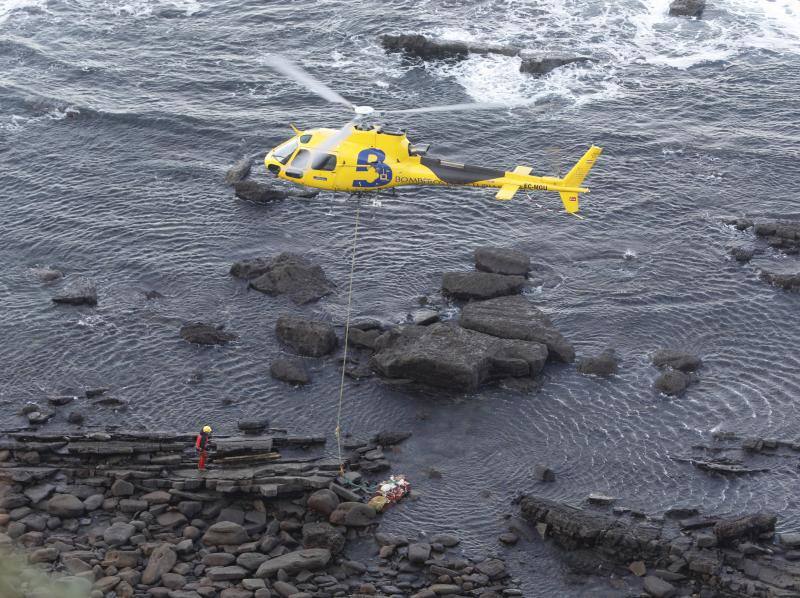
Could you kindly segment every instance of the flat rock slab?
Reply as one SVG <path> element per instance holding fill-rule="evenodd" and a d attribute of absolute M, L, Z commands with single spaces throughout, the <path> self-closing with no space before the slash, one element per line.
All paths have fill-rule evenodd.
<path fill-rule="evenodd" d="M 433 386 L 461 390 L 474 391 L 483 383 L 493 379 L 513 377 L 534 377 L 541 371 L 547 358 L 547 349 L 543 344 L 518 340 L 501 339 L 446 323 L 440 323 L 425 327 L 407 326 L 396 329 L 381 336 L 376 343 L 376 351 L 371 363 L 376 372 L 385 377 L 407 379 Z"/>
<path fill-rule="evenodd" d="M 507 275 L 511 275 L 526 276 L 531 268 L 531 262 L 530 258 L 527 254 L 514 250 L 506 248 L 490 247 L 479 247 L 474 252 L 475 265 L 478 270 L 486 272 Z"/>
<path fill-rule="evenodd" d="M 294 253 L 284 252 L 273 258 L 256 258 L 234 263 L 229 272 L 234 276 L 250 280 L 250 287 L 269 295 L 288 295 L 293 302 L 300 305 L 316 301 L 334 291 L 335 286 L 325 275 L 321 267 L 314 264 L 304 257 Z"/>
<path fill-rule="evenodd" d="M 96 306 L 98 302 L 96 287 L 92 281 L 86 278 L 81 277 L 68 281 L 64 287 L 56 295 L 52 297 L 52 301 L 59 304 L 80 305 Z"/>
<path fill-rule="evenodd" d="M 575 360 L 575 350 L 555 328 L 550 318 L 523 297 L 503 297 L 482 301 L 472 302 L 464 306 L 460 319 L 460 326 L 500 338 L 516 339 L 541 343 L 547 346 L 550 358 L 569 363 Z"/>
<path fill-rule="evenodd" d="M 526 282 L 523 276 L 510 276 L 485 272 L 448 272 L 443 274 L 442 289 L 443 293 L 459 300 L 483 300 L 520 293 Z"/>
<path fill-rule="evenodd" d="M 312 357 L 321 357 L 334 351 L 339 341 L 332 325 L 326 322 L 311 320 L 303 318 L 290 316 L 281 316 L 276 323 L 276 334 L 279 340 L 287 345 L 300 355 Z"/>

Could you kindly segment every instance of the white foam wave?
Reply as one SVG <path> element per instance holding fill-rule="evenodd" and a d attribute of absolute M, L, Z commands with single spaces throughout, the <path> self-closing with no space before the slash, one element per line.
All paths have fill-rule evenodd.
<path fill-rule="evenodd" d="M 110 0 L 105 5 L 118 16 L 145 17 L 151 16 L 153 12 L 163 8 L 170 8 L 185 12 L 188 17 L 202 10 L 202 6 L 198 0 L 130 0 L 122 2 Z"/>
<path fill-rule="evenodd" d="M 659 68 L 688 69 L 701 65 L 726 62 L 750 50 L 761 49 L 800 54 L 800 2 L 796 0 L 774 0 L 759 2 L 748 0 L 717 0 L 707 8 L 703 20 L 669 16 L 669 0 L 627 0 L 603 4 L 592 0 L 490 0 L 459 12 L 456 19 L 450 10 L 446 27 L 439 25 L 422 32 L 435 39 L 453 40 L 458 39 L 474 43 L 509 45 L 530 49 L 533 53 L 575 56 L 591 56 L 599 62 L 560 68 L 537 80 L 518 73 L 518 59 L 500 56 L 474 56 L 458 64 L 433 66 L 437 74 L 454 77 L 474 100 L 481 101 L 514 101 L 555 95 L 568 102 L 577 104 L 619 95 L 621 88 L 617 73 L 628 66 L 646 64 Z M 426 12 L 437 14 L 444 9 L 432 1 Z"/>
<path fill-rule="evenodd" d="M 62 120 L 69 117 L 77 116 L 81 112 L 73 106 L 69 106 L 65 108 L 55 108 L 44 114 L 36 116 L 25 116 L 14 114 L 9 115 L 5 120 L 0 119 L 0 130 L 4 130 L 8 132 L 17 132 L 23 130 L 29 125 L 38 122 L 50 120 Z"/>
<path fill-rule="evenodd" d="M 0 0 L 0 24 L 4 23 L 10 17 L 12 13 L 21 9 L 32 8 L 44 9 L 46 4 L 46 0 Z"/>

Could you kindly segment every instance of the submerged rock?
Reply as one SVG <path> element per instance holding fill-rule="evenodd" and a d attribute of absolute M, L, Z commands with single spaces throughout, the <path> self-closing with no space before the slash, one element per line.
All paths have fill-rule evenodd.
<path fill-rule="evenodd" d="M 37 268 L 32 268 L 31 271 L 40 281 L 45 282 L 52 282 L 60 279 L 63 277 L 63 273 L 56 269 L 45 267 L 39 267 Z"/>
<path fill-rule="evenodd" d="M 675 396 L 680 394 L 690 385 L 691 379 L 689 375 L 679 370 L 669 369 L 658 376 L 654 383 L 654 388 L 660 392 L 671 396 Z"/>
<path fill-rule="evenodd" d="M 242 180 L 234 184 L 234 189 L 235 195 L 241 199 L 258 203 L 268 203 L 287 198 L 290 194 L 283 190 L 251 180 Z"/>
<path fill-rule="evenodd" d="M 303 360 L 298 358 L 286 357 L 282 357 L 273 361 L 270 368 L 270 371 L 273 378 L 295 385 L 303 385 L 310 382 L 310 376 Z"/>
<path fill-rule="evenodd" d="M 222 326 L 215 326 L 203 323 L 190 323 L 181 327 L 180 332 L 180 336 L 187 342 L 204 345 L 223 345 L 238 338 L 235 334 L 224 331 Z"/>
<path fill-rule="evenodd" d="M 372 366 L 381 375 L 388 378 L 408 379 L 433 386 L 462 390 L 473 391 L 486 381 L 507 377 L 534 377 L 541 371 L 547 358 L 547 348 L 543 344 L 519 340 L 502 339 L 449 324 L 440 323 L 425 327 L 406 326 L 388 332 L 381 336 L 376 343 L 377 351 L 372 359 Z"/>
<path fill-rule="evenodd" d="M 573 361 L 575 357 L 574 349 L 555 328 L 551 320 L 542 312 L 523 297 L 503 297 L 482 301 L 472 302 L 464 306 L 460 319 L 460 326 L 501 338 L 525 340 L 546 344 L 550 357 L 568 363 Z"/>
<path fill-rule="evenodd" d="M 750 539 L 757 539 L 761 535 L 766 533 L 773 534 L 777 520 L 777 516 L 773 514 L 763 513 L 758 513 L 733 519 L 726 519 L 718 521 L 713 528 L 713 532 L 719 544 L 724 544 L 729 543 L 735 540 Z"/>
<path fill-rule="evenodd" d="M 755 253 L 755 249 L 751 247 L 739 246 L 736 246 L 729 248 L 729 254 L 737 261 L 741 263 L 746 263 L 750 261 L 753 257 Z"/>
<path fill-rule="evenodd" d="M 489 247 L 480 247 L 475 250 L 474 255 L 476 269 L 481 271 L 499 274 L 526 276 L 531 268 L 531 262 L 529 256 L 521 252 L 507 248 Z"/>
<path fill-rule="evenodd" d="M 706 6 L 706 0 L 673 0 L 670 5 L 669 12 L 670 16 L 683 16 L 700 18 Z"/>
<path fill-rule="evenodd" d="M 619 369 L 617 358 L 614 349 L 607 349 L 598 355 L 582 358 L 577 365 L 577 371 L 583 374 L 600 376 L 603 377 L 608 377 L 617 373 Z"/>
<path fill-rule="evenodd" d="M 264 258 L 257 258 L 240 261 L 233 264 L 230 271 L 233 276 L 250 280 L 250 287 L 269 295 L 288 294 L 292 301 L 300 305 L 316 301 L 334 291 L 335 285 L 327 279 L 322 268 L 303 257 L 294 253 L 284 252 L 272 259 Z"/>
<path fill-rule="evenodd" d="M 759 277 L 766 282 L 774 286 L 785 290 L 794 291 L 800 291 L 800 272 L 794 273 L 781 273 L 765 271 L 761 271 Z"/>
<path fill-rule="evenodd" d="M 62 290 L 52 298 L 53 302 L 60 304 L 96 306 L 98 301 L 96 287 L 92 281 L 84 277 L 80 277 L 69 281 Z"/>
<path fill-rule="evenodd" d="M 529 58 L 523 59 L 519 69 L 521 73 L 529 74 L 538 76 L 546 74 L 559 67 L 574 63 L 582 63 L 592 60 L 587 57 L 544 57 L 542 58 Z"/>
<path fill-rule="evenodd" d="M 250 158 L 246 157 L 238 161 L 226 172 L 225 181 L 228 185 L 234 185 L 246 179 L 250 174 L 252 166 L 252 162 Z"/>
<path fill-rule="evenodd" d="M 443 274 L 442 292 L 456 299 L 465 300 L 473 299 L 483 300 L 520 293 L 525 283 L 525 278 L 521 276 L 509 276 L 498 274 L 482 272 L 448 272 Z"/>
<path fill-rule="evenodd" d="M 702 362 L 701 358 L 695 355 L 682 351 L 667 349 L 659 349 L 651 357 L 652 364 L 660 368 L 668 367 L 685 372 L 691 372 L 696 370 L 702 366 Z"/>
<path fill-rule="evenodd" d="M 326 322 L 310 320 L 301 317 L 281 316 L 276 323 L 276 333 L 279 339 L 294 350 L 298 354 L 311 357 L 320 357 L 332 353 L 338 344 L 338 340 L 332 325 Z"/>

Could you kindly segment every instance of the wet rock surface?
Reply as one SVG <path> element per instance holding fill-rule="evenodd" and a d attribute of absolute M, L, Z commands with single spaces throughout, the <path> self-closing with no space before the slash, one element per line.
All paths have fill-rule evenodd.
<path fill-rule="evenodd" d="M 478 247 L 474 252 L 475 266 L 477 270 L 487 272 L 499 274 L 510 275 L 526 276 L 531 268 L 531 261 L 529 256 L 521 252 L 507 248 L 489 247 Z"/>
<path fill-rule="evenodd" d="M 322 451 L 303 451 L 301 460 L 291 456 L 294 447 L 317 447 L 325 440 L 317 437 L 267 436 L 244 438 L 221 436 L 212 439 L 210 468 L 202 474 L 196 470 L 192 434 L 152 433 L 35 434 L 28 432 L 11 434 L 0 441 L 6 455 L 0 471 L 0 549 L 15 548 L 45 572 L 64 576 L 61 582 L 77 589 L 76 598 L 153 596 L 167 598 L 201 597 L 246 598 L 285 596 L 318 598 L 370 595 L 415 596 L 462 595 L 483 597 L 522 594 L 511 586 L 504 561 L 494 558 L 467 559 L 458 549 L 459 539 L 451 534 L 409 537 L 379 533 L 380 515 L 364 501 L 369 497 L 358 486 L 348 490 L 345 485 L 361 481 L 380 446 L 372 442 L 350 441 L 345 477 L 339 477 L 339 462 L 328 459 Z M 34 473 L 17 458 L 34 450 L 39 456 L 39 465 Z M 386 431 L 373 438 L 400 443 L 408 434 Z M 7 513 L 24 508 L 31 513 L 20 521 L 12 520 Z M 53 522 L 39 527 L 35 518 L 39 512 Z M 265 462 L 265 450 L 281 451 Z"/>
<path fill-rule="evenodd" d="M 52 301 L 58 304 L 79 305 L 96 306 L 98 302 L 97 291 L 95 285 L 90 279 L 83 277 L 76 278 L 67 280 L 62 288 L 52 297 Z"/>
<path fill-rule="evenodd" d="M 548 353 L 546 346 L 540 343 L 518 340 L 503 339 L 466 329 L 450 323 L 439 323 L 424 327 L 404 326 L 386 333 L 376 341 L 376 352 L 372 359 L 372 365 L 379 374 L 387 378 L 407 379 L 433 386 L 463 390 L 475 390 L 484 382 L 495 379 L 509 377 L 536 377 L 543 367 Z"/>
<path fill-rule="evenodd" d="M 252 168 L 252 160 L 246 157 L 239 160 L 227 170 L 225 177 L 225 182 L 229 185 L 234 185 L 243 181 L 249 176 Z"/>
<path fill-rule="evenodd" d="M 651 596 L 695 595 L 728 598 L 747 596 L 761 597 L 790 596 L 800 590 L 800 569 L 773 540 L 776 517 L 768 513 L 758 513 L 740 517 L 696 518 L 692 520 L 676 520 L 654 517 L 636 521 L 627 514 L 613 515 L 600 508 L 582 509 L 541 497 L 528 495 L 519 502 L 522 516 L 537 527 L 542 537 L 567 551 L 562 556 L 585 554 L 592 562 L 594 571 L 616 566 L 629 566 L 631 572 L 644 578 L 644 590 Z"/>
<path fill-rule="evenodd" d="M 571 363 L 575 357 L 574 349 L 555 328 L 549 317 L 523 297 L 505 297 L 482 301 L 475 301 L 464 306 L 460 319 L 460 326 L 501 338 L 525 340 L 545 344 L 548 348 L 550 358 Z"/>
<path fill-rule="evenodd" d="M 674 0 L 670 3 L 669 14 L 672 16 L 701 17 L 706 6 L 706 0 Z"/>
<path fill-rule="evenodd" d="M 521 49 L 507 46 L 497 46 L 473 44 L 460 41 L 433 40 L 419 34 L 403 34 L 399 35 L 381 35 L 381 44 L 386 51 L 399 51 L 411 56 L 425 60 L 440 60 L 444 59 L 461 60 L 466 58 L 470 53 L 483 54 L 493 53 L 511 56 L 519 55 Z"/>
<path fill-rule="evenodd" d="M 593 375 L 603 377 L 609 377 L 619 372 L 619 360 L 613 349 L 608 349 L 595 356 L 589 356 L 579 359 L 576 369 L 582 374 Z"/>
<path fill-rule="evenodd" d="M 204 323 L 190 323 L 181 327 L 180 332 L 181 338 L 191 343 L 203 345 L 224 345 L 238 338 L 235 334 L 225 331 L 222 327 Z"/>
<path fill-rule="evenodd" d="M 481 300 L 520 293 L 525 283 L 524 277 L 518 276 L 510 276 L 485 272 L 448 272 L 443 275 L 442 288 L 443 293 L 455 299 L 464 300 L 476 299 Z"/>
<path fill-rule="evenodd" d="M 230 272 L 233 276 L 249 280 L 249 287 L 269 295 L 288 295 L 295 304 L 302 305 L 316 301 L 334 291 L 335 285 L 327 279 L 322 268 L 297 254 L 285 252 L 273 258 L 256 258 L 235 262 L 232 266 Z"/>
<path fill-rule="evenodd" d="M 273 378 L 295 385 L 301 385 L 308 384 L 311 380 L 310 375 L 302 359 L 290 357 L 282 357 L 274 360 L 270 367 L 270 372 Z"/>
<path fill-rule="evenodd" d="M 685 372 L 694 372 L 702 366 L 702 359 L 698 356 L 687 352 L 669 349 L 661 349 L 652 354 L 651 361 L 655 366 L 661 368 L 668 367 Z"/>
<path fill-rule="evenodd" d="M 519 70 L 523 73 L 539 76 L 546 74 L 558 68 L 569 64 L 589 62 L 591 59 L 587 57 L 544 57 L 540 58 L 531 58 L 523 59 Z"/>
<path fill-rule="evenodd" d="M 338 339 L 332 325 L 326 322 L 311 320 L 305 318 L 289 316 L 282 316 L 276 322 L 276 334 L 280 341 L 284 343 L 299 355 L 314 357 L 321 357 L 332 353 L 338 345 Z"/>

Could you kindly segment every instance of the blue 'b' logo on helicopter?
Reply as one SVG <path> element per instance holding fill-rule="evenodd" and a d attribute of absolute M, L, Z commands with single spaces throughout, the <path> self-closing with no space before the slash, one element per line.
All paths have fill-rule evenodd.
<path fill-rule="evenodd" d="M 385 152 L 375 148 L 363 149 L 358 155 L 356 171 L 361 172 L 369 171 L 371 166 L 377 173 L 377 177 L 371 181 L 361 179 L 353 181 L 353 187 L 368 188 L 378 187 L 391 183 L 393 173 L 390 166 L 384 162 L 385 157 Z"/>

